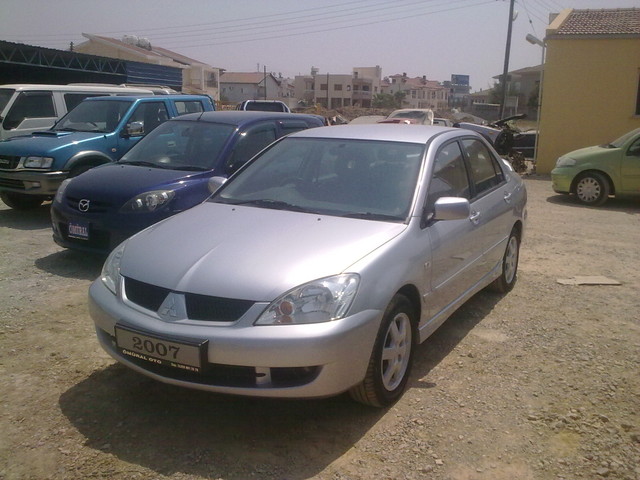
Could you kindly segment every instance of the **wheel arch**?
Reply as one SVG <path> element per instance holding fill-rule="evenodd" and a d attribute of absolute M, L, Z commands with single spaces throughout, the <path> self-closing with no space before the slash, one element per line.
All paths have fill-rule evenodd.
<path fill-rule="evenodd" d="M 402 295 L 408 299 L 412 306 L 414 310 L 415 318 L 415 325 L 413 325 L 414 329 L 414 343 L 419 343 L 418 334 L 417 336 L 418 330 L 417 329 L 420 321 L 422 310 L 421 296 L 418 290 L 415 285 L 408 284 L 404 286 L 396 292 L 396 295 Z"/>
<path fill-rule="evenodd" d="M 111 157 L 100 151 L 83 151 L 85 152 L 80 152 L 71 157 L 66 163 L 63 169 L 66 171 L 70 171 L 75 168 L 81 165 L 90 165 L 93 167 L 114 161 Z"/>
<path fill-rule="evenodd" d="M 605 171 L 597 169 L 586 169 L 576 174 L 572 181 L 570 189 L 570 193 L 576 194 L 576 188 L 577 184 L 582 177 L 586 175 L 591 173 L 598 174 L 604 177 L 608 184 L 610 192 L 610 194 L 615 195 L 615 186 L 613 181 L 610 175 Z"/>

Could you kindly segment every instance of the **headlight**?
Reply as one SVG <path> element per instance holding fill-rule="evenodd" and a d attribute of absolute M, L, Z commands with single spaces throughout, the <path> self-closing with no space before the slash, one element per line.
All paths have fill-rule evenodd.
<path fill-rule="evenodd" d="M 56 192 L 56 193 L 54 201 L 60 203 L 61 203 L 64 196 L 64 193 L 69 183 L 71 182 L 72 178 L 68 178 L 63 181 Z"/>
<path fill-rule="evenodd" d="M 51 168 L 51 166 L 54 160 L 52 157 L 28 156 L 30 157 L 26 157 L 23 164 L 24 168 L 28 168 L 47 169 Z"/>
<path fill-rule="evenodd" d="M 360 277 L 355 274 L 344 274 L 317 280 L 297 287 L 273 301 L 255 323 L 257 325 L 301 324 L 326 322 L 344 317 L 352 303 L 359 285 Z"/>
<path fill-rule="evenodd" d="M 126 240 L 113 250 L 109 255 L 103 266 L 101 274 L 101 279 L 105 286 L 113 293 L 117 295 L 117 288 L 119 284 L 120 274 L 120 264 L 125 248 Z"/>
<path fill-rule="evenodd" d="M 151 212 L 166 205 L 174 198 L 175 194 L 174 190 L 157 190 L 143 193 L 138 195 L 127 202 L 123 206 L 120 210 L 121 213 L 142 213 Z"/>
<path fill-rule="evenodd" d="M 559 157 L 556 163 L 556 167 L 568 167 L 575 166 L 576 164 L 576 160 L 572 158 L 564 156 L 560 157 Z"/>

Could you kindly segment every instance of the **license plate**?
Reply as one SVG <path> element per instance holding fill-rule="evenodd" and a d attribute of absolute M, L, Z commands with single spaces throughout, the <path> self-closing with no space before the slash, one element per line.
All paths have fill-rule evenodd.
<path fill-rule="evenodd" d="M 84 240 L 89 240 L 89 223 L 81 221 L 70 221 L 68 225 L 68 237 Z"/>
<path fill-rule="evenodd" d="M 154 364 L 167 366 L 195 373 L 201 373 L 206 357 L 208 340 L 184 339 L 171 339 L 164 337 L 152 335 L 142 331 L 116 324 L 115 330 L 116 338 L 116 344 L 120 353 L 128 357 L 139 359 Z"/>

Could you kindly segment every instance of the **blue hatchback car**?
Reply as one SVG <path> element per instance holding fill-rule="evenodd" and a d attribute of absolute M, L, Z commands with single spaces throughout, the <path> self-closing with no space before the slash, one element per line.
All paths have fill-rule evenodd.
<path fill-rule="evenodd" d="M 94 168 L 77 177 L 65 180 L 58 190 L 51 208 L 51 215 L 54 241 L 63 247 L 97 253 L 108 253 L 126 238 L 159 221 L 197 205 L 210 196 L 208 181 L 214 176 L 228 177 L 258 152 L 279 138 L 293 132 L 324 125 L 324 117 L 301 114 L 236 111 L 217 111 L 184 115 L 165 122 L 146 136 L 118 161 Z"/>

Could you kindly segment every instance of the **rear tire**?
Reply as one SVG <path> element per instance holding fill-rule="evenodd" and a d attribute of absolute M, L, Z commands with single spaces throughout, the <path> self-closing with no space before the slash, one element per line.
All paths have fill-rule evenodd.
<path fill-rule="evenodd" d="M 37 208 L 44 202 L 45 198 L 37 195 L 30 195 L 12 192 L 1 192 L 0 197 L 5 204 L 11 208 L 17 210 L 28 210 Z"/>
<path fill-rule="evenodd" d="M 378 407 L 384 407 L 390 405 L 400 398 L 406 387 L 410 372 L 413 358 L 415 340 L 416 314 L 411 302 L 404 295 L 396 295 L 389 304 L 385 313 L 374 345 L 365 378 L 362 383 L 352 388 L 349 393 L 354 400 L 367 405 Z"/>
<path fill-rule="evenodd" d="M 514 228 L 510 234 L 502 261 L 501 271 L 501 275 L 488 286 L 489 290 L 499 293 L 506 293 L 512 290 L 517 280 L 517 271 L 519 258 L 520 238 L 516 229 Z"/>

